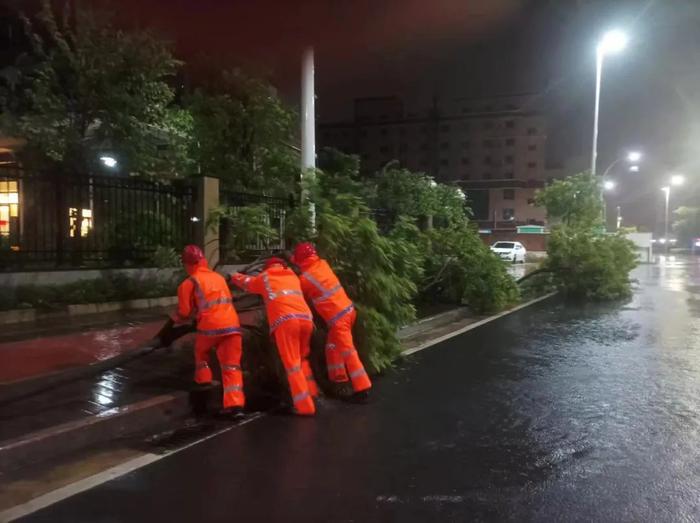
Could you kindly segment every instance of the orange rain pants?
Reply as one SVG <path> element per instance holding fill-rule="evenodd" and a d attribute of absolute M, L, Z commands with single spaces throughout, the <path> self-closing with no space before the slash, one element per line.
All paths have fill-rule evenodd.
<path fill-rule="evenodd" d="M 354 391 L 358 392 L 369 389 L 372 385 L 355 348 L 352 335 L 352 330 L 356 317 L 356 312 L 353 310 L 336 321 L 329 329 L 325 351 L 329 378 L 332 382 L 346 382 L 350 379 Z"/>
<path fill-rule="evenodd" d="M 310 341 L 313 329 L 313 323 L 305 320 L 291 319 L 280 324 L 273 332 L 280 357 L 286 371 L 294 409 L 296 413 L 303 415 L 315 415 L 315 405 L 313 399 L 318 393 L 318 389 L 312 373 L 308 358 L 310 354 Z"/>
<path fill-rule="evenodd" d="M 208 362 L 211 349 L 215 347 L 222 373 L 223 401 L 224 408 L 233 407 L 243 407 L 245 403 L 242 370 L 240 365 L 242 352 L 242 337 L 239 333 L 234 335 L 216 336 L 197 335 L 195 341 L 195 382 L 199 384 L 206 384 L 211 383 L 213 377 Z"/>

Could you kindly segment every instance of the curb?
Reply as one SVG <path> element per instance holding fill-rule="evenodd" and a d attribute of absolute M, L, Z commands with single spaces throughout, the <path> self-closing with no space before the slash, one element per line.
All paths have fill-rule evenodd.
<path fill-rule="evenodd" d="M 469 331 L 506 316 L 521 310 L 527 307 L 554 297 L 559 292 L 553 292 L 548 294 L 544 295 L 492 316 L 487 317 L 470 324 L 466 326 L 412 348 L 404 350 L 401 353 L 404 357 L 426 349 Z"/>

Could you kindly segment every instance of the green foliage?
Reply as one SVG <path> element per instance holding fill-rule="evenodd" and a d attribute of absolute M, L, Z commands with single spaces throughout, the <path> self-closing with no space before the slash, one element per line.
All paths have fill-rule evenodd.
<path fill-rule="evenodd" d="M 674 221 L 672 226 L 680 245 L 689 245 L 694 238 L 700 237 L 700 207 L 689 207 L 683 206 L 674 211 Z"/>
<path fill-rule="evenodd" d="M 181 263 L 180 257 L 173 247 L 157 246 L 149 262 L 149 266 L 159 268 L 170 268 L 179 267 Z"/>
<path fill-rule="evenodd" d="M 578 230 L 562 227 L 552 231 L 548 248 L 548 258 L 543 267 L 553 271 L 557 287 L 569 297 L 591 300 L 613 300 L 628 297 L 631 292 L 629 273 L 636 265 L 636 257 L 634 251 L 634 244 L 619 234 L 607 235 L 599 235 L 589 230 Z"/>
<path fill-rule="evenodd" d="M 149 254 L 161 247 L 165 248 L 183 244 L 183 239 L 169 215 L 149 210 L 130 213 L 126 213 L 117 217 L 107 225 L 110 229 L 111 245 L 109 249 L 110 257 L 113 261 L 122 263 L 147 261 L 154 254 Z"/>
<path fill-rule="evenodd" d="M 211 210 L 207 223 L 209 227 L 226 225 L 220 229 L 220 240 L 221 248 L 227 252 L 227 259 L 234 261 L 243 261 L 251 251 L 268 250 L 273 242 L 278 242 L 279 238 L 278 231 L 271 227 L 270 210 L 265 204 L 239 207 L 221 206 Z"/>
<path fill-rule="evenodd" d="M 551 225 L 559 223 L 568 226 L 583 228 L 592 228 L 602 224 L 602 203 L 599 182 L 596 177 L 588 173 L 581 173 L 562 180 L 557 180 L 545 188 L 537 192 L 535 200 L 537 206 L 546 208 L 548 219 Z"/>
<path fill-rule="evenodd" d="M 293 191 L 299 175 L 298 155 L 291 146 L 294 141 L 295 115 L 285 107 L 270 84 L 258 79 L 246 76 L 239 69 L 217 73 L 208 84 L 198 90 L 190 97 L 188 104 L 194 120 L 194 135 L 196 143 L 194 154 L 202 174 L 220 178 L 225 185 L 248 191 L 285 196 Z"/>
<path fill-rule="evenodd" d="M 56 309 L 72 304 L 99 303 L 144 298 L 152 298 L 176 295 L 178 283 L 181 279 L 180 274 L 176 274 L 169 278 L 150 279 L 141 279 L 131 278 L 122 274 L 108 274 L 101 278 L 57 285 L 23 285 L 16 288 L 6 288 L 0 289 L 0 295 L 4 297 L 0 302 L 0 310 L 6 310 L 20 308 Z"/>
<path fill-rule="evenodd" d="M 633 243 L 625 238 L 623 234 L 605 235 L 600 233 L 602 222 L 602 205 L 598 179 L 586 172 L 553 183 L 536 195 L 536 204 L 546 208 L 548 217 L 555 220 L 555 225 L 551 233 L 548 246 L 548 257 L 543 266 L 547 270 L 551 271 L 553 283 L 568 296 L 579 299 L 602 300 L 612 300 L 626 297 L 632 292 L 628 274 L 636 266 L 636 257 Z"/>
<path fill-rule="evenodd" d="M 468 305 L 473 311 L 481 314 L 499 311 L 517 302 L 519 298 L 518 288 L 513 278 L 508 274 L 505 266 L 478 237 L 478 233 L 464 222 L 426 232 L 429 246 L 426 250 L 425 279 L 422 283 L 421 294 L 423 300 L 437 301 Z"/>
<path fill-rule="evenodd" d="M 188 169 L 192 122 L 190 114 L 173 106 L 175 95 L 167 80 L 174 75 L 179 64 L 162 41 L 143 31 L 126 32 L 116 28 L 106 16 L 89 10 L 78 10 L 73 24 L 70 15 L 55 16 L 49 0 L 43 0 L 41 11 L 35 22 L 25 21 L 33 47 L 31 55 L 22 58 L 11 80 L 0 85 L 0 112 L 4 113 L 0 125 L 2 132 L 27 138 L 27 146 L 23 151 L 25 164 L 43 167 L 57 166 L 67 171 L 84 172 L 97 169 L 99 153 L 109 152 L 117 156 L 122 167 L 132 173 L 144 175 L 175 176 Z"/>

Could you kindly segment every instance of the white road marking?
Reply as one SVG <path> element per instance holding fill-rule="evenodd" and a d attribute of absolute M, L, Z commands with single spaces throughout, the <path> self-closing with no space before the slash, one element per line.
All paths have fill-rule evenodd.
<path fill-rule="evenodd" d="M 250 423 L 265 416 L 265 413 L 257 413 L 239 423 L 224 428 L 181 447 L 163 454 L 146 454 L 130 460 L 78 481 L 37 497 L 25 503 L 0 512 L 0 523 L 8 523 L 28 515 L 78 494 L 185 450 L 193 446 L 218 436 L 233 429 Z M 462 328 L 402 352 L 402 354 L 407 356 L 426 349 L 478 327 L 551 297 L 557 293 L 551 293 L 490 317 L 481 320 Z M 396 496 L 379 496 L 376 501 L 397 502 Z"/>
<path fill-rule="evenodd" d="M 532 305 L 549 298 L 555 295 L 557 293 L 550 293 L 493 316 L 488 317 L 478 321 L 439 337 L 435 338 L 415 347 L 402 351 L 402 354 L 407 356 L 426 349 L 447 340 L 460 335 L 466 332 L 496 320 L 500 318 L 518 311 L 528 306 Z"/>
<path fill-rule="evenodd" d="M 221 429 L 213 433 L 164 454 L 147 454 L 137 457 L 88 477 L 37 497 L 25 503 L 0 512 L 0 522 L 7 523 L 23 517 L 73 496 L 163 459 L 178 453 L 196 445 L 265 416 L 265 413 L 257 413 L 239 423 Z"/>

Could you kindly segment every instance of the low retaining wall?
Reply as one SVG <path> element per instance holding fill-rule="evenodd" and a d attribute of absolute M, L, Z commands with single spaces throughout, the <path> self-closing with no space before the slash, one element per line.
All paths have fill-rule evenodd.
<path fill-rule="evenodd" d="M 72 283 L 80 281 L 93 280 L 112 275 L 123 275 L 131 279 L 140 280 L 169 279 L 181 269 L 175 268 L 129 268 L 127 269 L 92 270 L 39 271 L 35 272 L 18 272 L 0 273 L 0 287 L 6 287 L 13 288 L 22 285 L 55 285 Z"/>

